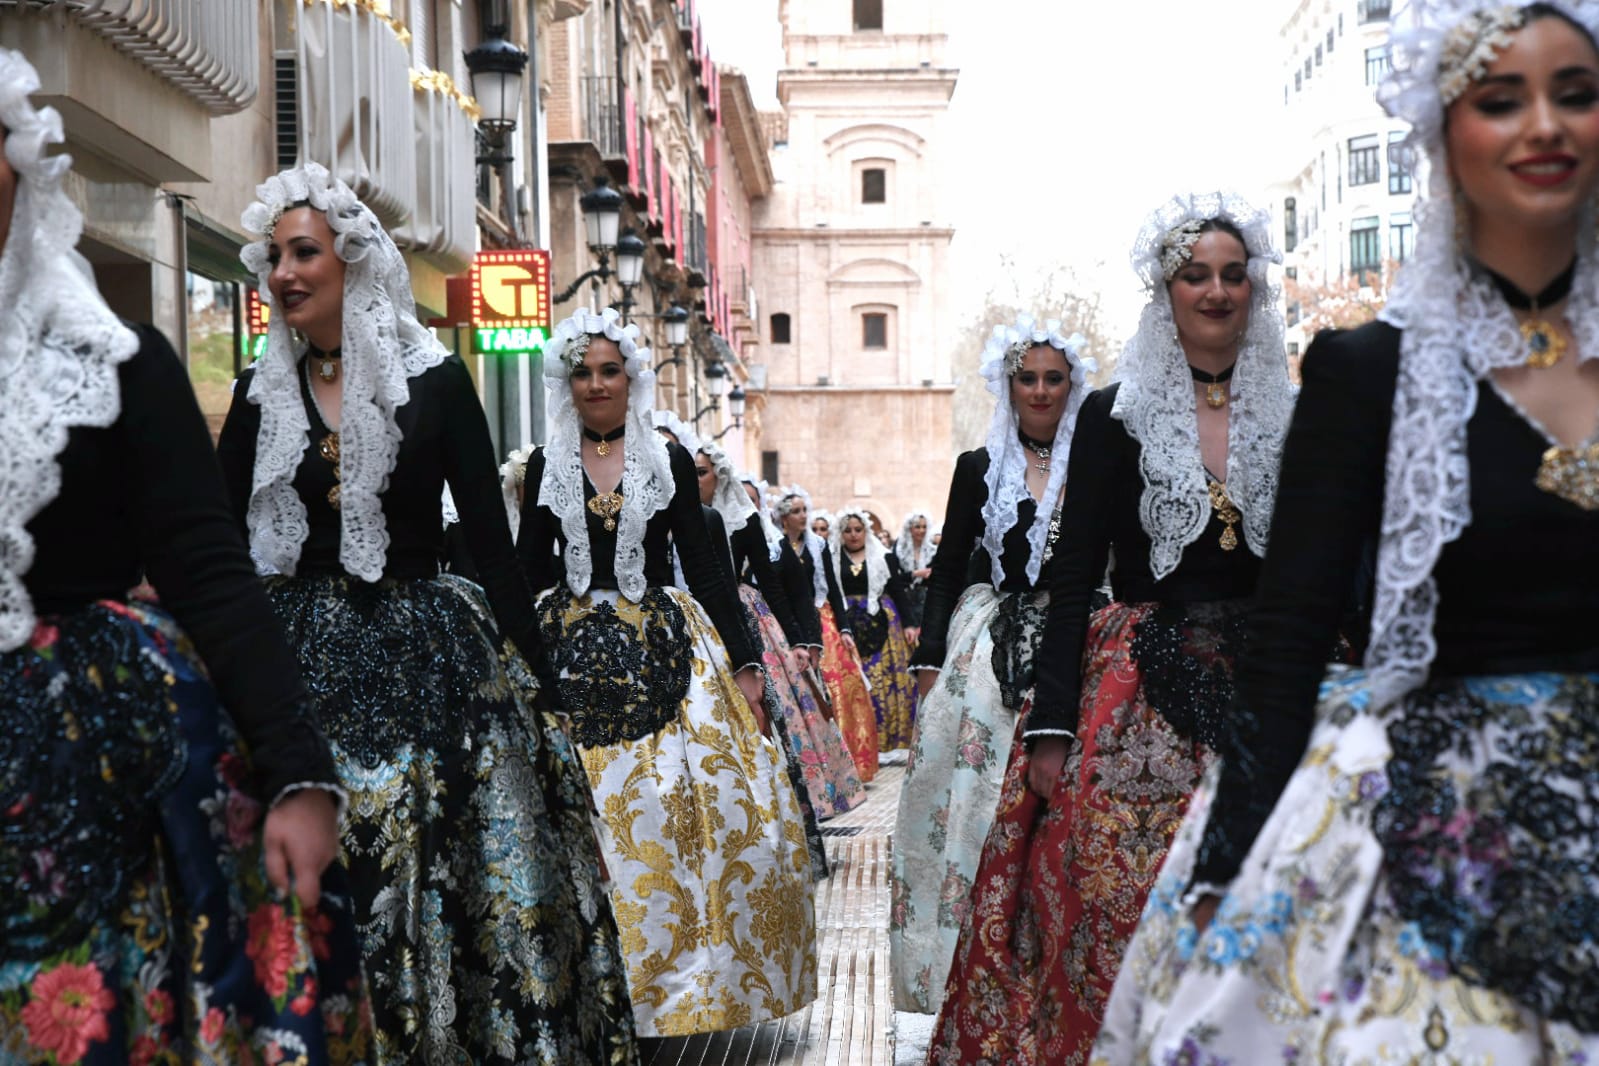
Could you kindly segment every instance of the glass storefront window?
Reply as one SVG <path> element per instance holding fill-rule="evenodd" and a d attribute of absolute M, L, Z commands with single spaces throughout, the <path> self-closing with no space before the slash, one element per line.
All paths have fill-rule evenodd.
<path fill-rule="evenodd" d="M 188 311 L 187 319 L 189 375 L 202 411 L 215 438 L 219 432 L 231 402 L 232 383 L 245 362 L 241 346 L 240 312 L 241 287 L 237 282 L 216 280 L 190 271 L 186 278 Z"/>

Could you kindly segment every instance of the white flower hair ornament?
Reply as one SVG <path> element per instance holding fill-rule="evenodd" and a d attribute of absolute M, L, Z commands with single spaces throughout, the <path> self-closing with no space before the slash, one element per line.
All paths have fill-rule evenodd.
<path fill-rule="evenodd" d="M 52 108 L 35 108 L 29 97 L 41 87 L 37 72 L 21 53 L 0 48 L 0 124 L 5 127 L 4 153 L 17 178 L 9 230 L 0 254 L 0 407 L 0 451 L 7 459 L 0 467 L 0 651 L 20 647 L 33 632 L 36 617 L 23 578 L 35 560 L 35 543 L 26 525 L 61 492 L 60 456 L 74 427 L 113 425 L 122 411 L 118 367 L 137 353 L 140 339 L 108 307 L 95 285 L 90 267 L 74 249 L 82 230 L 82 215 L 62 190 L 62 178 L 71 165 L 70 156 L 47 156 L 48 147 L 64 140 L 61 116 Z"/>
<path fill-rule="evenodd" d="M 321 214 L 334 236 L 333 251 L 346 265 L 342 293 L 339 479 L 340 563 L 348 573 L 372 583 L 383 577 L 390 540 L 381 499 L 398 458 L 401 436 L 396 413 L 410 401 L 410 380 L 441 363 L 450 353 L 417 319 L 408 269 L 396 246 L 375 215 L 348 186 L 320 164 L 310 163 L 278 173 L 256 187 L 257 200 L 242 213 L 241 225 L 257 238 L 241 250 L 241 261 L 256 275 L 263 301 L 273 303 L 269 282 L 273 233 L 284 214 L 303 205 Z M 270 317 L 266 351 L 255 366 L 246 399 L 260 407 L 261 421 L 247 519 L 251 551 L 264 571 L 293 575 L 309 528 L 307 511 L 292 482 L 310 442 L 310 424 L 301 395 L 300 368 L 306 344 L 293 335 L 282 313 Z"/>
<path fill-rule="evenodd" d="M 996 324 L 985 346 L 980 371 L 996 401 L 986 441 L 989 463 L 984 477 L 988 492 L 983 508 L 984 525 L 983 544 L 989 551 L 995 588 L 1003 582 L 1003 539 L 1018 520 L 1018 505 L 1032 496 L 1026 485 L 1027 468 L 1034 455 L 1049 462 L 1049 477 L 1043 498 L 1051 505 L 1038 508 L 1027 535 L 1031 551 L 1027 566 L 1028 580 L 1037 581 L 1047 552 L 1048 531 L 1056 501 L 1065 485 L 1070 445 L 1081 406 L 1090 391 L 1087 375 L 1097 370 L 1097 361 L 1084 355 L 1086 340 L 1081 334 L 1063 335 L 1058 319 L 1040 320 L 1024 312 L 1010 324 Z M 1026 354 L 1035 347 L 1052 347 L 1063 355 L 1070 374 L 1070 391 L 1053 439 L 1040 451 L 1032 452 L 1021 442 L 1019 417 L 1012 402 L 1010 380 L 1019 372 Z"/>

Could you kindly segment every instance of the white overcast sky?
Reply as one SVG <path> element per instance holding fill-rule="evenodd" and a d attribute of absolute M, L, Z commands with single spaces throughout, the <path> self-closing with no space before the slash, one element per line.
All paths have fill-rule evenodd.
<path fill-rule="evenodd" d="M 1057 264 L 1101 286 L 1121 337 L 1130 334 L 1140 301 L 1126 255 L 1144 215 L 1173 192 L 1226 185 L 1257 199 L 1281 169 L 1282 69 L 1277 33 L 1295 0 L 947 0 L 951 62 L 961 70 L 950 113 L 950 134 L 963 149 L 948 195 L 957 232 L 953 248 L 963 298 L 975 313 L 1004 255 L 1016 262 L 1020 291 L 1027 293 Z M 776 0 L 697 0 L 707 44 L 715 61 L 739 66 L 749 78 L 758 105 L 776 107 L 775 79 L 782 60 Z"/>

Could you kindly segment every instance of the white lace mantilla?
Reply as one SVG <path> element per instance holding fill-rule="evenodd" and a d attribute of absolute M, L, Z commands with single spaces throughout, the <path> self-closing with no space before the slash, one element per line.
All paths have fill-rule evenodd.
<path fill-rule="evenodd" d="M 930 566 L 937 549 L 932 540 L 932 525 L 930 517 L 926 511 L 914 510 L 908 514 L 902 522 L 901 533 L 895 544 L 895 553 L 902 567 L 908 575 Z M 919 518 L 926 524 L 923 540 L 919 549 L 915 544 L 910 526 Z"/>
<path fill-rule="evenodd" d="M 1140 500 L 1140 521 L 1151 542 L 1150 569 L 1157 581 L 1175 571 L 1187 546 L 1199 538 L 1209 521 L 1211 509 L 1207 479 L 1200 451 L 1194 389 L 1187 358 L 1179 343 L 1160 259 L 1165 234 L 1186 221 L 1222 218 L 1232 223 L 1244 235 L 1251 292 L 1249 321 L 1230 383 L 1227 482 L 1229 496 L 1240 512 L 1246 541 L 1252 553 L 1264 557 L 1275 498 L 1281 449 L 1296 395 L 1288 375 L 1283 322 L 1277 307 L 1280 289 L 1269 278 L 1269 265 L 1280 260 L 1271 243 L 1269 216 L 1232 194 L 1216 193 L 1177 197 L 1156 211 L 1145 225 L 1134 248 L 1133 263 L 1150 295 L 1134 336 L 1129 340 L 1117 365 L 1118 390 L 1111 413 L 1140 445 L 1143 488 Z"/>
<path fill-rule="evenodd" d="M 746 526 L 757 510 L 744 488 L 730 457 L 715 443 L 702 445 L 700 452 L 710 463 L 716 478 L 716 484 L 711 505 L 722 518 L 730 539 Z"/>
<path fill-rule="evenodd" d="M 581 451 L 583 427 L 571 393 L 569 355 L 576 357 L 585 336 L 605 336 L 619 346 L 629 383 L 628 409 L 625 418 L 623 475 L 619 487 L 624 499 L 617 525 L 617 543 L 614 567 L 620 592 L 635 603 L 646 593 L 644 538 L 650 518 L 670 504 L 675 490 L 667 441 L 652 427 L 655 374 L 649 369 L 650 349 L 636 345 L 638 330 L 634 325 L 623 326 L 616 311 L 608 308 L 598 315 L 583 308 L 557 326 L 545 354 L 546 404 L 549 415 L 549 439 L 544 449 L 545 464 L 538 500 L 560 519 L 566 542 L 563 558 L 567 586 L 575 596 L 587 595 L 592 581 L 593 561 L 587 526 L 587 498 Z"/>
<path fill-rule="evenodd" d="M 53 108 L 35 109 L 27 98 L 40 87 L 36 72 L 20 54 L 0 48 L 0 124 L 10 130 L 4 150 L 18 177 L 9 234 L 0 257 L 0 414 L 0 652 L 18 648 L 31 637 L 37 618 L 23 579 L 34 562 L 36 547 L 26 525 L 55 499 L 61 490 L 60 456 L 74 427 L 112 426 L 121 413 L 118 367 L 138 351 L 138 337 L 109 310 L 94 284 L 87 265 L 72 251 L 81 234 L 82 216 L 61 190 L 61 178 L 72 162 L 68 156 L 45 157 L 46 146 L 63 142 L 60 116 Z"/>
<path fill-rule="evenodd" d="M 827 547 L 827 543 L 807 527 L 803 534 L 805 551 L 809 553 L 813 565 L 812 569 L 814 605 L 818 610 L 827 602 L 828 592 L 823 552 Z M 836 620 L 840 626 L 844 625 L 844 619 Z"/>
<path fill-rule="evenodd" d="M 307 202 L 323 213 L 335 236 L 335 252 L 346 264 L 343 298 L 340 427 L 340 562 L 348 573 L 374 583 L 383 576 L 390 539 L 380 500 L 397 460 L 402 436 L 396 414 L 410 399 L 409 380 L 442 362 L 449 353 L 417 319 L 406 265 L 394 243 L 375 216 L 346 185 L 317 163 L 280 173 L 257 187 L 257 200 L 241 216 L 244 229 L 260 238 L 243 249 L 240 259 L 257 276 L 263 300 L 271 303 L 268 253 L 271 231 L 281 214 L 295 203 Z M 267 348 L 257 365 L 246 399 L 260 407 L 260 425 L 247 519 L 252 555 L 264 569 L 293 575 L 309 530 L 307 511 L 292 482 L 310 442 L 309 421 L 303 402 L 297 368 L 307 346 L 296 342 L 280 313 L 270 319 Z"/>
<path fill-rule="evenodd" d="M 842 529 L 847 519 L 858 519 L 865 529 L 864 558 L 868 582 L 867 601 L 868 612 L 874 615 L 878 613 L 881 599 L 889 578 L 887 550 L 872 532 L 870 518 L 864 509 L 850 505 L 838 512 L 828 534 L 835 580 L 843 589 L 843 567 L 848 564 L 847 554 L 842 544 Z"/>
<path fill-rule="evenodd" d="M 1478 383 L 1496 368 L 1524 365 L 1527 349 L 1512 311 L 1487 278 L 1473 277 L 1456 245 L 1454 211 L 1447 173 L 1438 65 L 1451 29 L 1487 4 L 1420 0 L 1393 27 L 1394 70 L 1378 94 L 1388 112 L 1413 124 L 1412 144 L 1427 162 L 1427 192 L 1417 203 L 1418 230 L 1414 252 L 1400 272 L 1381 318 L 1402 330 L 1388 451 L 1371 634 L 1365 659 L 1378 706 L 1392 702 L 1425 680 L 1437 650 L 1434 628 L 1439 594 L 1432 574 L 1445 544 L 1457 539 L 1471 520 L 1467 425 L 1477 406 Z M 1583 361 L 1599 358 L 1599 270 L 1595 266 L 1595 219 L 1590 206 L 1578 224 L 1578 266 L 1564 315 Z M 1599 32 L 1599 8 L 1561 3 L 1555 5 L 1593 32 Z"/>
<path fill-rule="evenodd" d="M 1018 506 L 1031 497 L 1025 478 L 1034 455 L 1020 442 L 1018 417 L 1011 400 L 1011 376 L 1007 354 L 1016 344 L 1047 345 L 1061 351 L 1070 371 L 1070 393 L 1050 449 L 1050 470 L 1043 497 L 1027 535 L 1030 552 L 1025 572 L 1030 583 L 1037 583 L 1046 556 L 1050 520 L 1065 488 L 1071 443 L 1080 409 L 1090 390 L 1086 376 L 1097 369 L 1097 361 L 1083 356 L 1084 338 L 1078 333 L 1068 338 L 1059 332 L 1059 320 L 1038 321 L 1023 313 L 1012 326 L 996 325 L 986 345 L 980 371 L 996 401 L 986 441 L 989 462 L 985 477 L 987 497 L 982 510 L 984 525 L 982 542 L 990 557 L 992 586 L 999 588 L 1004 580 L 1003 541 L 1018 519 Z"/>

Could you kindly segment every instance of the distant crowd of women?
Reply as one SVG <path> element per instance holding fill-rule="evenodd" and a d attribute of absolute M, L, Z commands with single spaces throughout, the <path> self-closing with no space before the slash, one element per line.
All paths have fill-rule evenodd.
<path fill-rule="evenodd" d="M 1599 412 L 1599 4 L 1416 0 L 1395 21 L 1381 103 L 1406 123 L 1427 175 L 1416 243 L 1376 323 L 1318 336 L 1291 384 L 1269 216 L 1230 193 L 1179 194 L 1152 212 L 1131 255 L 1148 300 L 1105 388 L 1083 338 L 1028 314 L 995 326 L 980 367 L 996 405 L 985 445 L 957 458 L 941 534 L 917 511 L 893 538 L 861 507 L 820 514 L 799 487 L 768 489 L 654 403 L 650 353 L 614 311 L 580 311 L 556 327 L 546 352 L 549 439 L 498 468 L 470 376 L 416 320 L 404 260 L 369 208 L 315 163 L 270 178 L 245 216 L 245 261 L 274 306 L 266 352 L 241 378 L 214 454 L 182 368 L 160 334 L 112 316 L 74 249 L 82 221 L 61 188 L 60 117 L 29 102 L 39 80 L 20 54 L 0 50 L 0 612 L 0 1056 L 6 1062 L 633 1063 L 644 1039 L 723 1030 L 792 1014 L 819 992 L 813 884 L 828 873 L 818 824 L 859 804 L 884 752 L 910 749 L 892 848 L 890 935 L 895 1006 L 938 1015 L 929 1064 L 1514 1062 L 1575 1064 L 1599 1060 Z M 469 563 L 445 571 L 447 514 Z"/>

